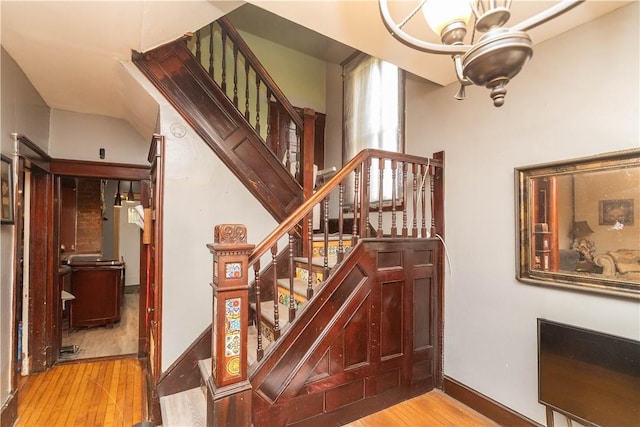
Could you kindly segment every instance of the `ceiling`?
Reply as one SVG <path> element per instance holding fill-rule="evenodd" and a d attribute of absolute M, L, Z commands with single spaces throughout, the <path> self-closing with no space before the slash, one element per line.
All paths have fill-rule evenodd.
<path fill-rule="evenodd" d="M 377 1 L 372 0 L 356 1 L 318 0 L 296 1 L 263 0 L 237 1 L 215 1 L 211 0 L 171 1 L 136 0 L 130 1 L 13 1 L 1 0 L 1 42 L 51 108 L 123 118 L 131 123 L 143 137 L 148 138 L 155 128 L 157 106 L 148 105 L 131 96 L 131 78 L 124 69 L 123 62 L 130 61 L 131 50 L 144 51 L 175 39 L 190 31 L 194 31 L 221 16 L 228 14 L 239 29 L 333 63 L 340 63 L 355 49 L 392 62 L 404 69 L 442 86 L 456 81 L 451 61 L 446 55 L 431 55 L 415 51 L 396 41 L 386 30 L 380 18 Z M 529 32 L 536 44 L 625 5 L 630 2 L 590 0 L 566 14 Z M 553 1 L 517 1 L 513 2 L 511 22 L 516 22 L 557 2 Z M 407 28 L 429 38 L 420 23 Z M 398 1 L 392 7 L 405 8 L 412 2 Z"/>

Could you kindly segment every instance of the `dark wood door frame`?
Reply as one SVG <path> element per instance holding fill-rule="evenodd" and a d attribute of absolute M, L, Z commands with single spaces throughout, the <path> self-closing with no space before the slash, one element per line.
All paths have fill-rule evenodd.
<path fill-rule="evenodd" d="M 59 244 L 59 191 L 56 191 L 56 176 L 70 176 L 141 181 L 143 191 L 148 194 L 149 180 L 149 166 L 137 165 L 54 159 L 50 159 L 46 171 L 39 169 L 38 173 L 32 173 L 31 212 L 30 264 L 29 303 L 29 330 L 24 332 L 29 334 L 29 353 L 31 357 L 30 372 L 34 373 L 45 370 L 58 360 L 59 352 L 58 332 L 61 327 L 61 321 L 57 314 L 60 307 L 60 291 L 57 276 L 60 263 Z M 146 272 L 146 252 L 141 249 L 141 282 Z M 140 314 L 146 311 L 146 299 L 141 286 L 140 305 Z M 144 329 L 139 327 L 139 349 L 146 349 L 140 342 L 146 342 Z M 148 207 L 149 203 L 148 199 L 142 201 L 143 206 Z M 33 261 L 47 259 L 46 263 Z"/>

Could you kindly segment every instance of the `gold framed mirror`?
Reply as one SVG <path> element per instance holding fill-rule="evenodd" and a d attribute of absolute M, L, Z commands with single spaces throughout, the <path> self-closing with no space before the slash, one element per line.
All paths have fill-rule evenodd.
<path fill-rule="evenodd" d="M 589 157 L 515 168 L 517 246 L 517 279 L 527 283 L 563 287 L 640 299 L 640 149 L 632 149 Z"/>

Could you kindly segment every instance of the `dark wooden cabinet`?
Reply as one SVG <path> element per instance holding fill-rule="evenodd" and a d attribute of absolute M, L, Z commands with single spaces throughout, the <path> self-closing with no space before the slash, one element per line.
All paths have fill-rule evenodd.
<path fill-rule="evenodd" d="M 71 293 L 75 296 L 70 309 L 70 328 L 105 325 L 112 325 L 120 320 L 123 289 L 123 275 L 124 267 L 122 263 L 112 262 L 103 266 L 98 263 L 88 266 L 72 266 L 71 285 Z"/>

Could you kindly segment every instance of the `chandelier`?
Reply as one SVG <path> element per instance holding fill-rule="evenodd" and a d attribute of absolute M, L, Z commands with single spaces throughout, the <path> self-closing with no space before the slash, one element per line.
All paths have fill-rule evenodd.
<path fill-rule="evenodd" d="M 391 16 L 388 5 L 388 0 L 379 0 L 380 11 L 385 25 L 391 34 L 401 42 L 412 48 L 429 53 L 451 55 L 454 63 L 457 78 L 461 86 L 454 98 L 465 99 L 465 86 L 473 84 L 491 89 L 490 95 L 496 107 L 503 106 L 507 83 L 519 73 L 525 63 L 532 55 L 532 41 L 526 31 L 555 18 L 582 3 L 585 0 L 565 0 L 509 28 L 504 27 L 510 17 L 511 0 L 420 0 L 418 5 L 400 22 L 396 23 Z M 442 44 L 431 43 L 414 37 L 401 29 L 421 10 L 431 30 L 441 37 Z M 474 17 L 471 34 L 482 33 L 476 43 L 464 44 L 467 29 L 472 13 Z"/>

